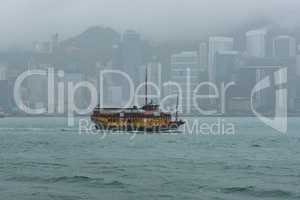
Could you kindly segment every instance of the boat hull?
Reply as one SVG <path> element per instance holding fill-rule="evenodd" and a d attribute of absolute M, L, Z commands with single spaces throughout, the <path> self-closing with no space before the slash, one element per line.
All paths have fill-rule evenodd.
<path fill-rule="evenodd" d="M 94 122 L 95 123 L 95 127 L 97 130 L 110 131 L 114 131 L 119 132 L 117 131 L 136 132 L 134 131 L 143 132 L 155 132 L 160 133 L 158 132 L 174 131 L 179 129 L 184 123 L 185 122 L 177 121 L 179 122 L 175 122 L 168 124 L 170 125 L 154 126 L 144 127 L 140 127 L 132 125 L 122 126 L 104 125 L 100 123 Z"/>

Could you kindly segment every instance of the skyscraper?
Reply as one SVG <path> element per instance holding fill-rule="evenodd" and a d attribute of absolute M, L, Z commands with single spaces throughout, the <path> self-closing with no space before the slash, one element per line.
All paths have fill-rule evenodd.
<path fill-rule="evenodd" d="M 299 53 L 296 57 L 296 74 L 299 78 L 300 76 L 300 55 Z"/>
<path fill-rule="evenodd" d="M 285 35 L 281 35 L 283 36 L 277 36 L 273 41 L 273 56 L 277 58 L 287 58 L 296 56 L 296 41 L 293 37 Z"/>
<path fill-rule="evenodd" d="M 7 69 L 5 65 L 1 65 L 0 63 L 0 80 L 6 80 L 6 73 Z"/>
<path fill-rule="evenodd" d="M 221 52 L 234 50 L 233 49 L 234 39 L 229 37 L 210 37 L 209 40 L 209 45 L 208 64 L 208 70 L 209 78 L 210 82 L 215 82 L 215 75 L 216 71 L 215 60 L 215 56 L 217 52 Z"/>
<path fill-rule="evenodd" d="M 234 79 L 233 75 L 235 72 L 238 66 L 237 64 L 238 62 L 239 55 L 237 51 L 218 51 L 215 56 L 215 67 L 216 65 L 215 82 L 216 86 L 221 92 L 221 86 L 222 84 L 226 85 L 233 81 L 234 81 Z M 228 100 L 230 100 L 230 95 L 226 92 L 225 96 L 226 95 L 224 100 L 219 99 L 214 101 L 220 109 L 218 110 L 222 112 L 222 114 L 226 112 Z"/>
<path fill-rule="evenodd" d="M 259 58 L 267 56 L 266 55 L 266 38 L 267 30 L 265 29 L 259 29 L 257 30 L 252 30 L 247 32 L 246 35 L 246 52 L 249 57 L 259 57 Z"/>
<path fill-rule="evenodd" d="M 122 47 L 121 49 L 122 45 L 119 43 L 115 44 L 112 47 L 112 66 L 116 67 L 121 70 L 122 70 L 123 63 L 122 62 Z"/>
<path fill-rule="evenodd" d="M 13 83 L 11 81 L 7 80 L 0 80 L 0 111 L 9 112 L 11 108 L 14 101 L 13 100 Z"/>
<path fill-rule="evenodd" d="M 237 67 L 238 54 L 239 55 L 237 51 L 219 51 L 221 52 L 217 52 L 215 57 L 216 73 L 216 82 L 218 85 L 222 83 L 226 83 L 225 84 L 232 81 L 233 79 L 232 77 Z"/>
<path fill-rule="evenodd" d="M 199 60 L 200 68 L 204 70 L 206 70 L 208 66 L 208 49 L 207 44 L 206 42 L 202 42 L 201 44 L 200 42 L 199 49 Z"/>
<path fill-rule="evenodd" d="M 177 83 L 180 87 L 182 91 L 182 103 L 181 108 L 182 112 L 187 113 L 191 113 L 192 111 L 192 97 L 193 91 L 199 82 L 199 76 L 201 72 L 199 64 L 199 59 L 198 55 L 196 51 L 192 51 L 190 52 L 182 52 L 178 54 L 175 54 L 171 56 L 171 71 L 172 81 Z M 173 94 L 177 94 L 178 90 L 174 87 L 172 91 Z"/>
<path fill-rule="evenodd" d="M 57 33 L 55 34 L 51 37 L 51 51 L 52 53 L 58 48 L 59 44 L 59 34 Z"/>
<path fill-rule="evenodd" d="M 84 74 L 83 74 L 76 70 L 68 70 L 70 71 L 65 71 L 64 75 L 61 81 L 63 81 L 65 85 L 67 85 L 71 83 L 75 86 L 77 84 L 85 80 Z M 73 103 L 77 106 L 76 107 L 81 109 L 86 107 L 86 102 L 87 102 L 86 98 L 87 96 L 85 92 L 87 92 L 88 91 L 84 88 L 80 88 L 78 89 L 77 89 L 75 94 L 74 95 Z M 68 93 L 67 89 L 65 86 L 65 91 L 64 102 L 60 102 L 60 103 L 64 103 L 64 108 L 67 109 L 69 104 L 70 104 L 70 99 L 68 98 L 72 98 L 67 95 Z M 58 100 L 61 101 L 61 99 Z"/>

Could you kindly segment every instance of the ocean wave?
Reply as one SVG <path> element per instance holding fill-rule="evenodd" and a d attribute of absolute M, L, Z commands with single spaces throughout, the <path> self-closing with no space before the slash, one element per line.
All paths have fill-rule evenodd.
<path fill-rule="evenodd" d="M 102 179 L 97 178 L 93 178 L 86 176 L 60 176 L 62 177 L 58 177 L 47 179 L 51 182 L 56 182 L 54 183 L 59 182 L 87 182 L 91 181 L 100 180 L 102 181 L 104 179 L 100 178 Z"/>
<path fill-rule="evenodd" d="M 78 131 L 78 129 L 74 128 L 42 128 L 22 127 L 4 127 L 0 128 L 0 133 L 13 132 L 15 133 L 20 132 L 24 133 L 25 132 L 35 133 L 56 132 L 54 133 L 61 132 L 71 132 Z"/>
<path fill-rule="evenodd" d="M 223 188 L 220 190 L 224 193 L 242 193 L 251 196 L 259 197 L 263 197 L 268 198 L 275 197 L 280 198 L 278 197 L 286 198 L 291 197 L 294 195 L 290 192 L 285 190 L 277 189 L 266 190 L 262 189 L 256 188 L 253 186 L 247 186 L 245 187 L 231 187 Z"/>
<path fill-rule="evenodd" d="M 46 178 L 46 177 L 25 176 L 17 176 L 15 177 L 7 178 L 6 181 L 26 182 L 35 182 L 48 183 L 67 182 L 71 183 L 78 182 L 83 182 L 99 180 L 105 180 L 102 178 L 93 178 L 86 176 L 68 176 L 50 177 Z"/>
<path fill-rule="evenodd" d="M 261 147 L 261 145 L 257 144 L 252 144 L 251 147 Z"/>
<path fill-rule="evenodd" d="M 237 164 L 235 165 L 225 165 L 223 168 L 227 170 L 231 170 L 235 169 L 240 170 L 252 170 L 254 167 L 252 165 L 246 164 Z"/>
<path fill-rule="evenodd" d="M 41 162 L 11 162 L 13 163 L 8 163 L 12 166 L 17 166 L 32 167 L 58 167 L 56 168 L 61 167 L 68 167 L 68 165 L 63 164 L 59 163 Z"/>
<path fill-rule="evenodd" d="M 7 178 L 6 181 L 21 182 L 25 182 L 46 183 L 50 184 L 55 183 L 74 183 L 85 184 L 89 184 L 89 186 L 103 187 L 116 188 L 124 188 L 128 185 L 124 183 L 117 180 L 115 180 L 107 182 L 103 178 L 99 177 L 93 177 L 78 175 L 74 176 L 65 176 L 51 177 L 47 177 L 25 176 L 19 176 Z"/>
<path fill-rule="evenodd" d="M 126 185 L 119 181 L 110 181 L 112 182 L 105 183 L 105 185 L 110 186 L 124 186 Z"/>
<path fill-rule="evenodd" d="M 243 192 L 249 192 L 253 190 L 254 188 L 253 186 L 249 186 L 247 187 L 233 187 L 223 188 L 220 190 L 224 193 L 228 193 Z"/>

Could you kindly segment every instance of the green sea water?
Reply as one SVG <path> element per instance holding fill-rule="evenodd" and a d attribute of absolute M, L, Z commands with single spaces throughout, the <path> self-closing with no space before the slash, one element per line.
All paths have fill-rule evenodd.
<path fill-rule="evenodd" d="M 289 118 L 288 123 L 288 134 L 282 134 L 265 125 L 256 118 L 226 118 L 226 122 L 234 123 L 235 127 L 235 135 L 213 135 L 185 134 L 181 131 L 174 134 L 141 134 L 134 137 L 130 134 L 108 134 L 105 138 L 96 134 L 79 134 L 78 127 L 68 127 L 65 118 L 4 118 L 0 120 L 0 199 L 6 200 L 59 199 L 66 200 L 89 199 L 200 199 L 226 199 L 230 200 L 253 199 L 300 199 L 300 118 Z M 216 118 L 200 118 L 199 121 L 205 123 L 213 123 Z"/>

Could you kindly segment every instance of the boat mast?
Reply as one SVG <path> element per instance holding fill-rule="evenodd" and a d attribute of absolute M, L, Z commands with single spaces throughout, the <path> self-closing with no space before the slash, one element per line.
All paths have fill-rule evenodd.
<path fill-rule="evenodd" d="M 145 84 L 145 105 L 147 105 L 148 101 L 147 92 L 149 91 L 147 91 L 148 77 L 148 69 L 146 65 L 146 71 Z"/>
<path fill-rule="evenodd" d="M 175 118 L 177 122 L 178 120 L 178 111 L 179 99 L 179 95 L 177 94 L 176 108 L 176 113 Z"/>
<path fill-rule="evenodd" d="M 97 77 L 97 88 L 98 92 L 97 90 L 98 96 L 98 108 L 100 111 L 101 105 L 100 106 L 101 103 L 101 97 L 100 82 L 100 78 Z M 99 75 L 101 71 L 101 70 L 100 68 L 98 74 Z"/>

